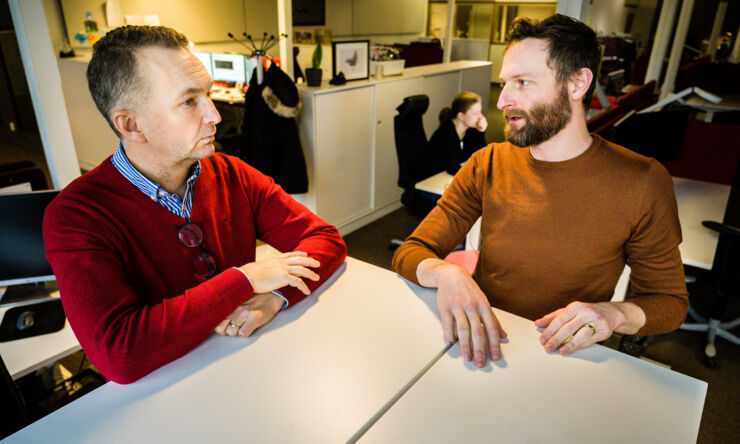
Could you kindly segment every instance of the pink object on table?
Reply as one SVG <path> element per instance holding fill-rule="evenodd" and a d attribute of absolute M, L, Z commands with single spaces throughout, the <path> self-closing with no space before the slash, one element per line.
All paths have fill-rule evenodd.
<path fill-rule="evenodd" d="M 458 265 L 465 269 L 471 276 L 473 272 L 478 259 L 479 252 L 475 250 L 458 250 L 452 252 L 445 257 L 445 260 Z"/>

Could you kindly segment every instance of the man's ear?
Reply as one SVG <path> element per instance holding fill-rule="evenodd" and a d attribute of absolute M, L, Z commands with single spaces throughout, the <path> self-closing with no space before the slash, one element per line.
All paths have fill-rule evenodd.
<path fill-rule="evenodd" d="M 142 143 L 146 142 L 146 138 L 143 132 L 143 129 L 137 120 L 138 117 L 136 113 L 130 110 L 124 109 L 114 111 L 111 117 L 112 122 L 123 138 Z"/>
<path fill-rule="evenodd" d="M 594 80 L 594 75 L 590 69 L 584 67 L 575 72 L 571 77 L 568 83 L 568 92 L 570 100 L 580 102 Z"/>

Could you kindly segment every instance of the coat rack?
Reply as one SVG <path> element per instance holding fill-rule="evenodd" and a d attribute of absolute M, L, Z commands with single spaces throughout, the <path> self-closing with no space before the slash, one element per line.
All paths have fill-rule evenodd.
<path fill-rule="evenodd" d="M 258 64 L 256 70 L 257 80 L 257 84 L 262 84 L 264 76 L 264 71 L 262 59 L 266 55 L 267 51 L 276 45 L 282 38 L 287 38 L 287 34 L 283 33 L 276 38 L 272 34 L 267 39 L 267 32 L 264 32 L 262 39 L 258 46 L 254 41 L 251 35 L 246 34 L 246 32 L 241 33 L 246 39 L 242 41 L 237 38 L 230 32 L 226 35 L 249 50 L 251 57 L 257 57 Z"/>

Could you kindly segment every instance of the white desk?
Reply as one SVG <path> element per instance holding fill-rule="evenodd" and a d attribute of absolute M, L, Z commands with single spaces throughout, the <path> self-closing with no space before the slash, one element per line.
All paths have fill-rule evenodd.
<path fill-rule="evenodd" d="M 717 233 L 702 226 L 701 221 L 705 220 L 722 221 L 729 196 L 730 186 L 680 178 L 673 178 L 683 239 L 679 247 L 684 264 L 709 270 L 711 268 L 718 240 Z"/>
<path fill-rule="evenodd" d="M 538 332 L 531 321 L 496 310 L 496 314 L 509 334 L 510 341 L 502 346 L 503 360 L 478 371 L 471 363 L 463 364 L 457 345 L 450 349 L 358 442 L 363 443 L 497 442 L 506 443 L 631 443 L 637 442 L 688 443 L 696 442 L 707 387 L 706 383 L 598 345 L 579 351 L 568 357 L 545 353 L 538 341 Z"/>
<path fill-rule="evenodd" d="M 452 181 L 453 176 L 445 171 L 442 171 L 415 184 L 415 189 L 439 195 L 441 196 Z"/>
<path fill-rule="evenodd" d="M 389 442 L 416 442 L 515 441 L 519 433 L 548 438 L 573 428 L 577 415 L 588 409 L 598 422 L 585 426 L 588 436 L 594 437 L 598 426 L 606 429 L 594 442 L 620 438 L 622 442 L 649 441 L 655 432 L 633 427 L 632 417 L 644 412 L 641 422 L 661 431 L 669 417 L 674 434 L 695 439 L 707 384 L 598 346 L 566 358 L 543 353 L 532 322 L 497 311 L 512 340 L 503 346 L 505 364 L 478 370 L 465 366 L 455 354 L 436 359 L 448 346 L 443 342 L 434 291 L 417 287 L 388 271 L 348 258 L 346 266 L 318 292 L 285 312 L 249 339 L 212 336 L 192 352 L 130 385 L 107 384 L 9 437 L 11 442 L 234 442 L 345 442 L 366 426 L 370 427 L 363 440 Z M 603 396 L 610 410 L 604 416 L 593 413 L 600 403 L 586 396 Z M 639 397 L 624 410 L 620 409 L 632 395 Z M 444 382 L 446 392 L 437 396 L 438 382 Z M 547 409 L 560 400 L 568 408 Z M 546 421 L 536 415 L 543 411 L 552 413 Z M 500 402 L 499 410 L 492 414 L 489 405 Z M 453 429 L 459 429 L 450 439 L 444 437 Z M 482 383 L 482 392 L 470 387 Z M 419 404 L 421 398 L 435 403 Z"/>
<path fill-rule="evenodd" d="M 453 176 L 445 171 L 442 171 L 415 184 L 415 189 L 439 195 L 441 196 L 452 181 Z M 481 218 L 479 217 L 473 225 L 466 237 L 465 250 L 480 250 L 480 230 Z"/>
<path fill-rule="evenodd" d="M 45 366 L 53 363 L 59 359 L 80 349 L 80 346 L 68 322 L 66 321 L 63 329 L 53 333 L 0 343 L 0 353 L 11 377 L 17 379 L 33 372 Z M 5 312 L 21 303 L 7 303 L 0 308 L 0 320 Z M 59 297 L 58 291 L 53 293 L 51 297 Z"/>
<path fill-rule="evenodd" d="M 11 436 L 11 442 L 274 442 L 345 442 L 446 348 L 434 304 L 435 292 L 412 286 L 392 272 L 349 258 L 345 270 L 338 273 L 334 283 L 285 311 L 251 338 L 236 338 L 213 335 L 190 353 L 130 385 L 107 384 Z"/>
<path fill-rule="evenodd" d="M 723 94 L 721 97 L 722 99 L 718 104 L 705 99 L 697 95 L 693 95 L 682 101 L 686 104 L 692 107 L 705 111 L 706 113 L 704 121 L 707 122 L 711 122 L 715 113 L 718 112 L 727 112 L 740 110 L 740 94 Z"/>

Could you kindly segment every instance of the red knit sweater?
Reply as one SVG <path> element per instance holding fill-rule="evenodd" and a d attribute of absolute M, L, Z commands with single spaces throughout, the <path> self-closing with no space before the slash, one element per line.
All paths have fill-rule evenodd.
<path fill-rule="evenodd" d="M 92 362 L 107 378 L 120 383 L 130 383 L 163 365 L 182 356 L 199 344 L 239 305 L 253 295 L 253 289 L 245 275 L 233 267 L 254 261 L 257 238 L 282 251 L 304 251 L 321 263 L 318 282 L 305 280 L 311 291 L 321 284 L 346 258 L 346 248 L 338 232 L 294 200 L 269 178 L 236 158 L 217 154 L 201 162 L 202 172 L 195 184 L 191 219 L 203 229 L 205 249 L 216 258 L 218 273 L 209 279 L 198 278 L 192 265 L 200 249 L 183 247 L 178 238 L 178 228 L 187 222 L 147 197 L 117 171 L 109 159 L 65 188 L 46 210 L 43 229 L 47 257 L 56 275 L 65 312 L 78 340 Z M 304 297 L 294 287 L 279 289 L 292 305 Z"/>

